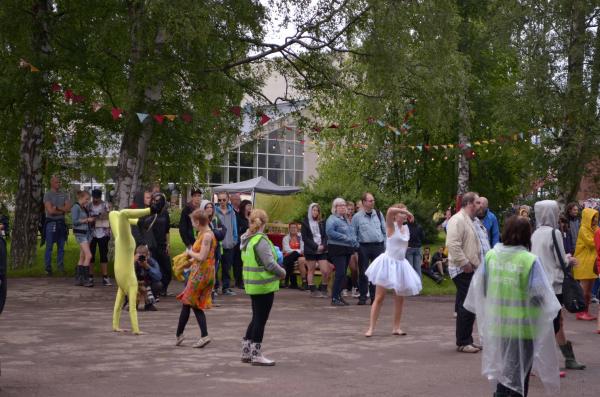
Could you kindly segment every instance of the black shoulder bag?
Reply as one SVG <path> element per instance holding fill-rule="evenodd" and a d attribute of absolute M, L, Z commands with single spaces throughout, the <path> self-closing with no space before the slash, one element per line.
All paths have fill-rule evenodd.
<path fill-rule="evenodd" d="M 564 274 L 564 278 L 562 286 L 563 303 L 566 310 L 572 313 L 578 313 L 584 311 L 586 307 L 583 290 L 578 281 L 574 279 L 570 271 L 566 266 L 562 255 L 559 250 L 556 235 L 557 228 L 552 230 L 553 243 L 556 254 Z"/>

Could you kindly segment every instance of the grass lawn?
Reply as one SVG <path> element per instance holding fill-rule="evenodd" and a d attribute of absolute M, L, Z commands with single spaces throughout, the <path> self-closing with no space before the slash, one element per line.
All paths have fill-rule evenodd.
<path fill-rule="evenodd" d="M 44 263 L 44 258 L 45 246 L 43 247 L 38 247 L 35 265 L 31 268 L 15 270 L 8 270 L 8 277 L 38 277 L 45 276 Z M 65 253 L 64 262 L 67 275 L 74 276 L 75 270 L 79 257 L 79 248 L 72 231 L 65 246 Z M 439 286 L 425 275 L 423 278 L 423 288 L 422 295 L 450 295 L 455 294 L 455 287 L 452 281 L 449 279 L 444 280 Z M 171 255 L 173 256 L 183 252 L 185 248 L 181 240 L 177 229 L 173 228 L 170 234 Z M 432 254 L 436 251 L 439 246 L 444 244 L 444 236 L 441 232 L 434 244 L 428 245 L 431 249 Z M 53 252 L 52 267 L 56 275 L 56 245 Z M 96 275 L 100 273 L 99 259 L 97 254 L 94 270 Z M 112 262 L 109 262 L 109 273 L 112 277 L 113 273 Z M 8 248 L 9 253 L 11 248 Z"/>

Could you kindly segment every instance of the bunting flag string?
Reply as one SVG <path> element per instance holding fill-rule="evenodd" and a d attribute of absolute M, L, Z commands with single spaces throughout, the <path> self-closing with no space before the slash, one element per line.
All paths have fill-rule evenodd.
<path fill-rule="evenodd" d="M 477 153 L 473 150 L 474 146 L 480 147 L 486 145 L 496 144 L 500 145 L 507 142 L 515 142 L 525 139 L 525 134 L 521 132 L 508 135 L 501 135 L 493 139 L 476 140 L 471 143 L 424 144 L 402 144 L 399 148 L 407 148 L 421 153 L 441 150 L 458 149 L 464 152 L 468 159 L 473 159 Z M 405 114 L 399 128 L 383 120 L 372 117 L 368 117 L 365 124 L 355 123 L 345 126 L 335 122 L 327 123 L 325 127 L 320 125 L 313 125 L 310 129 L 318 134 L 325 129 L 342 129 L 346 128 L 353 129 L 375 125 L 384 128 L 398 136 L 408 133 L 411 128 L 410 121 L 416 115 L 416 100 L 410 100 L 407 105 Z M 140 123 L 144 123 L 150 118 L 162 126 L 165 119 L 172 123 L 179 117 L 184 124 L 190 124 L 193 119 L 193 115 L 189 113 L 175 114 L 151 114 L 144 112 L 135 112 Z M 231 106 L 227 109 L 229 113 L 240 119 L 243 113 L 256 118 L 261 127 L 273 119 L 259 109 L 248 103 L 242 106 Z M 50 87 L 52 93 L 61 93 L 67 103 L 72 104 L 84 103 L 87 99 L 84 95 L 76 94 L 71 88 L 65 87 L 55 81 Z M 290 131 L 296 131 L 294 141 L 304 144 L 304 130 L 284 125 L 283 129 Z M 24 59 L 19 59 L 19 68 L 26 69 L 33 73 L 39 72 L 41 70 Z M 124 109 L 114 106 L 109 108 L 112 117 L 115 121 L 123 118 Z M 102 103 L 95 101 L 91 103 L 91 109 L 95 113 L 106 106 Z M 222 113 L 221 109 L 211 109 L 211 114 L 215 117 L 221 117 Z M 359 148 L 369 148 L 366 144 L 353 145 Z M 332 141 L 328 145 L 335 145 Z M 283 131 L 280 138 L 283 139 Z"/>

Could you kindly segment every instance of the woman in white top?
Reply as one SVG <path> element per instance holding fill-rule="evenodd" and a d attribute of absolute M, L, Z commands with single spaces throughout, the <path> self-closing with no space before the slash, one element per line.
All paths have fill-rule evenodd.
<path fill-rule="evenodd" d="M 421 279 L 412 267 L 405 257 L 410 236 L 409 230 L 405 222 L 413 217 L 404 204 L 397 204 L 388 209 L 386 216 L 386 225 L 387 233 L 386 251 L 374 260 L 368 268 L 365 273 L 371 283 L 376 285 L 376 292 L 374 301 L 371 308 L 369 328 L 365 334 L 366 337 L 371 337 L 378 319 L 383 301 L 387 290 L 392 288 L 395 293 L 393 335 L 406 335 L 400 327 L 404 296 L 410 296 L 418 294 L 422 288 Z"/>

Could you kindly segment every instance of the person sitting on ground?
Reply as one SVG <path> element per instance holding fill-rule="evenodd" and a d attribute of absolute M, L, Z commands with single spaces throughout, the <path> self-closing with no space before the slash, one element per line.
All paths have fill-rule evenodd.
<path fill-rule="evenodd" d="M 448 261 L 447 257 L 444 253 L 444 246 L 438 248 L 437 252 L 432 256 L 430 268 L 437 271 L 439 274 L 444 275 L 448 274 Z"/>
<path fill-rule="evenodd" d="M 298 288 L 296 275 L 294 273 L 294 266 L 297 260 L 299 270 L 303 280 L 306 278 L 304 251 L 304 245 L 301 234 L 298 231 L 298 225 L 294 223 L 289 223 L 289 233 L 284 236 L 282 241 L 283 263 L 284 268 L 286 271 L 286 277 L 282 287 L 286 288 L 289 287 L 294 289 Z"/>
<path fill-rule="evenodd" d="M 138 302 L 145 302 L 144 310 L 149 311 L 156 311 L 157 309 L 154 305 L 157 301 L 156 297 L 158 297 L 163 288 L 162 281 L 162 276 L 158 262 L 152 257 L 148 248 L 146 245 L 139 245 L 136 249 L 134 259 L 135 272 L 138 282 Z"/>
<path fill-rule="evenodd" d="M 436 268 L 431 266 L 430 251 L 430 247 L 425 247 L 423 251 L 423 258 L 421 266 L 421 273 L 425 275 L 430 278 L 438 284 L 440 284 L 443 280 L 443 273 L 438 273 Z"/>

